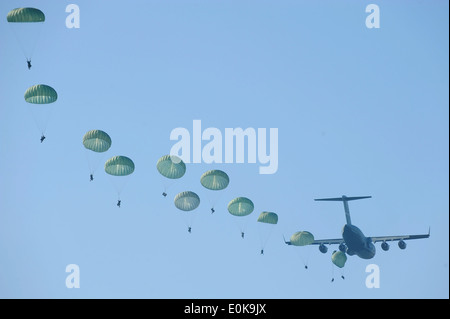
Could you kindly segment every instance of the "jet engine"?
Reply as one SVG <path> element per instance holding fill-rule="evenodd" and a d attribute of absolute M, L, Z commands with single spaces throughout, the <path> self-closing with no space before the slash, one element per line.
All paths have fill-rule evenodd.
<path fill-rule="evenodd" d="M 402 240 L 401 239 L 398 243 L 399 248 L 403 250 L 406 249 L 406 245 L 407 246 L 405 242 Z"/>
<path fill-rule="evenodd" d="M 384 251 L 388 251 L 390 247 L 390 246 L 387 242 L 383 242 L 381 245 L 381 247 Z"/>
<path fill-rule="evenodd" d="M 328 249 L 324 244 L 320 244 L 319 247 L 319 251 L 324 254 L 327 253 Z"/>

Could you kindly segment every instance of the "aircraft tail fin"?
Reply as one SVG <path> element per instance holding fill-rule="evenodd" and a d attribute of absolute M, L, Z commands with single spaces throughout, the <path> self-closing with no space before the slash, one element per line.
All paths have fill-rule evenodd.
<path fill-rule="evenodd" d="M 350 210 L 349 212 L 348 201 L 370 198 L 371 198 L 371 196 L 367 196 L 349 197 L 343 195 L 342 197 L 336 198 L 327 198 L 315 199 L 315 201 L 339 201 L 343 202 L 344 206 L 345 215 L 346 217 L 346 221 L 348 225 L 351 225 Z"/>

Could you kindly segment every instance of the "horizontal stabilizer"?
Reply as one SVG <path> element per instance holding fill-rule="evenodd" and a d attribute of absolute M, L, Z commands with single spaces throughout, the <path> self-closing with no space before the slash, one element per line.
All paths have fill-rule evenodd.
<path fill-rule="evenodd" d="M 347 201 L 363 199 L 371 198 L 371 196 L 365 196 L 353 197 L 341 196 L 343 197 L 335 198 L 329 198 L 315 199 L 315 201 Z"/>

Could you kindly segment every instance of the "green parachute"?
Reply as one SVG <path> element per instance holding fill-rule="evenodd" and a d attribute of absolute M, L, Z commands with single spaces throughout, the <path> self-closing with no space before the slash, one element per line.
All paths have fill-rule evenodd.
<path fill-rule="evenodd" d="M 210 170 L 202 174 L 202 175 L 200 179 L 201 184 L 206 188 L 210 190 L 214 190 L 216 191 L 225 189 L 228 185 L 229 183 L 229 179 L 228 175 L 224 172 L 220 170 Z"/>
<path fill-rule="evenodd" d="M 160 158 L 157 162 L 157 169 L 160 174 L 166 178 L 173 180 L 179 179 L 184 176 L 186 170 L 186 166 L 184 162 L 178 156 L 172 155 L 165 155 Z M 161 194 L 165 197 L 168 196 L 166 192 L 169 186 L 165 181 L 164 183 L 164 192 Z"/>
<path fill-rule="evenodd" d="M 217 191 L 223 190 L 224 189 L 228 186 L 229 182 L 229 177 L 224 171 L 218 170 L 210 170 L 202 174 L 202 175 L 200 179 L 202 186 L 210 190 Z M 212 204 L 211 213 L 215 213 L 214 206 L 215 204 L 219 195 L 215 198 L 216 199 L 210 200 L 211 206 Z"/>
<path fill-rule="evenodd" d="M 174 199 L 174 203 L 177 208 L 183 211 L 191 211 L 195 209 L 199 206 L 200 202 L 200 200 L 199 196 L 195 193 L 191 191 L 185 191 L 176 195 Z"/>
<path fill-rule="evenodd" d="M 30 112 L 37 127 L 41 134 L 41 144 L 45 138 L 44 134 L 45 134 L 52 109 L 53 109 L 53 105 L 48 105 L 57 101 L 58 95 L 55 89 L 47 85 L 43 84 L 37 84 L 39 85 L 34 85 L 28 88 L 25 93 L 24 96 L 25 101 L 30 104 L 35 104 L 40 106 L 31 106 L 28 108 Z"/>
<path fill-rule="evenodd" d="M 107 151 L 111 146 L 112 142 L 110 136 L 105 132 L 101 130 L 91 130 L 86 133 L 83 137 L 83 144 L 85 148 L 94 152 L 102 153 Z"/>
<path fill-rule="evenodd" d="M 25 7 L 27 8 L 17 8 L 10 11 L 7 15 L 7 21 L 11 23 L 24 23 L 43 22 L 45 21 L 45 17 L 44 13 L 40 10 L 35 8 Z"/>
<path fill-rule="evenodd" d="M 278 222 L 278 216 L 276 213 L 270 212 L 262 212 L 259 216 L 257 220 L 258 222 L 270 224 L 277 224 Z"/>
<path fill-rule="evenodd" d="M 117 205 L 120 209 L 121 202 L 120 195 L 127 181 L 127 176 L 133 173 L 135 169 L 135 165 L 133 161 L 129 158 L 125 156 L 115 156 L 108 160 L 105 164 L 105 172 L 110 175 L 121 178 L 119 180 L 117 179 L 114 180 L 114 186 L 118 194 L 118 200 Z"/>
<path fill-rule="evenodd" d="M 332 255 L 332 261 L 337 267 L 342 268 L 344 267 L 347 260 L 347 257 L 345 253 L 341 251 L 334 251 Z"/>
<path fill-rule="evenodd" d="M 191 191 L 185 191 L 176 195 L 174 199 L 174 203 L 177 208 L 182 211 L 182 216 L 190 234 L 191 233 L 192 223 L 193 225 L 194 218 L 196 214 L 190 213 L 192 211 L 196 209 L 200 204 L 200 200 L 199 196 L 195 193 Z"/>
<path fill-rule="evenodd" d="M 129 158 L 125 156 L 115 156 L 111 158 L 105 163 L 105 172 L 111 175 L 116 176 L 125 176 L 129 175 L 133 173 L 135 168 L 134 162 Z"/>
<path fill-rule="evenodd" d="M 95 171 L 98 166 L 99 162 L 102 158 L 98 153 L 103 153 L 109 150 L 111 146 L 112 142 L 110 136 L 105 132 L 101 130 L 89 130 L 83 137 L 83 145 L 87 151 L 87 155 L 90 172 L 90 180 L 93 181 L 93 175 Z"/>
<path fill-rule="evenodd" d="M 254 209 L 254 205 L 252 201 L 249 199 L 245 197 L 238 197 L 229 202 L 228 206 L 228 210 L 230 214 L 241 217 L 246 216 L 252 213 Z"/>
<path fill-rule="evenodd" d="M 157 163 L 157 169 L 161 175 L 167 178 L 172 179 L 178 179 L 182 177 L 186 171 L 186 166 L 184 162 L 178 157 L 174 155 L 165 155 L 160 158 Z"/>
<path fill-rule="evenodd" d="M 44 21 L 45 23 L 45 15 L 41 10 L 34 8 L 26 7 L 24 8 L 17 8 L 10 11 L 7 15 L 7 21 L 11 28 L 24 55 L 27 60 L 28 68 L 31 69 L 31 59 L 36 46 L 39 42 L 40 35 Z"/>
<path fill-rule="evenodd" d="M 264 250 L 268 240 L 274 228 L 274 227 L 278 222 L 278 216 L 276 213 L 272 212 L 268 212 L 264 211 L 259 215 L 257 220 L 258 224 L 258 230 L 260 238 L 261 248 L 261 255 L 265 254 L 264 253 Z"/>
<path fill-rule="evenodd" d="M 298 231 L 292 235 L 290 239 L 290 243 L 295 246 L 306 246 L 310 245 L 314 242 L 314 238 L 313 234 L 307 231 Z M 308 247 L 306 250 L 302 249 L 298 251 L 299 256 L 302 260 L 305 269 L 308 269 L 309 259 L 311 251 Z"/>
<path fill-rule="evenodd" d="M 293 244 L 291 245 L 300 246 L 305 246 L 309 245 L 314 242 L 314 237 L 310 232 L 306 231 L 298 231 L 291 236 L 290 241 Z"/>
<path fill-rule="evenodd" d="M 36 104 L 48 104 L 52 103 L 56 101 L 58 97 L 57 92 L 51 87 L 47 85 L 42 84 L 38 84 L 38 85 L 31 86 L 31 87 L 27 89 L 24 95 L 25 101 L 29 103 Z"/>
<path fill-rule="evenodd" d="M 235 216 L 240 217 L 240 219 L 238 225 L 239 228 L 241 233 L 241 237 L 244 238 L 244 232 L 246 224 L 245 224 L 243 219 L 242 218 L 249 215 L 253 212 L 254 208 L 254 206 L 253 202 L 249 199 L 245 197 L 237 197 L 229 202 L 228 207 L 227 207 L 230 214 Z"/>

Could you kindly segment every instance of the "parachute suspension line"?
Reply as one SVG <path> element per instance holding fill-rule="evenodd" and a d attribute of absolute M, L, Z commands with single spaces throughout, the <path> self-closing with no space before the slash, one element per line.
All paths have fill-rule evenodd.
<path fill-rule="evenodd" d="M 238 218 L 234 218 L 234 217 L 232 218 L 234 225 L 235 223 L 235 227 L 239 230 L 240 234 L 244 233 L 244 227 L 242 225 L 242 221 L 238 220 Z"/>
<path fill-rule="evenodd" d="M 40 39 L 42 31 L 43 25 L 38 27 L 37 33 L 35 41 L 32 42 L 29 55 L 31 56 L 27 57 L 27 61 L 30 60 L 31 62 L 31 59 L 34 54 L 34 52 Z"/>
<path fill-rule="evenodd" d="M 111 184 L 112 184 L 118 195 L 118 200 L 120 200 L 121 193 L 128 182 L 128 178 L 125 178 L 125 179 L 121 181 L 113 180 L 114 177 L 117 179 L 117 176 L 109 176 L 111 175 L 107 174 Z M 127 177 L 129 176 L 125 176 L 123 177 Z"/>
<path fill-rule="evenodd" d="M 25 47 L 22 41 L 21 36 L 20 38 L 15 27 L 8 23 L 9 26 L 13 33 L 16 40 L 19 45 L 21 51 L 23 55 L 27 61 L 31 59 L 31 57 L 27 57 L 27 54 L 24 52 L 26 52 Z"/>
<path fill-rule="evenodd" d="M 24 40 L 17 29 L 22 29 L 20 33 L 27 33 L 24 31 L 28 31 L 31 29 L 25 30 L 23 26 L 17 25 L 11 25 L 11 23 L 8 23 L 18 43 L 23 55 L 27 61 L 31 61 L 33 55 L 41 36 L 42 32 L 42 28 L 44 27 L 44 23 L 34 23 L 34 29 L 38 29 L 32 32 L 33 34 L 31 42 L 29 48 L 24 44 Z M 27 25 L 25 27 L 29 27 L 31 26 Z"/>
<path fill-rule="evenodd" d="M 334 272 L 335 268 L 339 268 L 337 266 L 332 263 L 331 265 L 332 269 L 332 277 L 331 282 L 334 282 Z M 342 269 L 341 267 L 339 271 L 341 276 L 340 276 L 342 280 L 345 280 L 344 271 L 344 266 Z"/>
<path fill-rule="evenodd" d="M 128 182 L 128 178 L 126 178 L 118 188 L 118 196 L 120 197 L 121 194 L 123 190 Z"/>
<path fill-rule="evenodd" d="M 88 151 L 85 147 L 85 157 L 89 167 L 89 170 L 90 174 L 93 174 L 94 172 L 92 168 L 92 167 L 89 156 L 89 149 Z"/>
<path fill-rule="evenodd" d="M 45 135 L 46 130 L 51 116 L 53 112 L 53 105 L 38 105 L 38 106 L 34 104 L 29 105 L 29 103 L 27 103 L 27 107 L 29 108 L 29 111 L 32 115 L 33 120 L 36 126 L 36 127 L 41 134 L 41 135 Z M 38 116 L 36 112 L 42 113 L 40 117 L 39 119 Z M 39 110 L 39 108 L 44 108 L 44 110 Z"/>
<path fill-rule="evenodd" d="M 297 253 L 302 262 L 305 269 L 308 269 L 308 263 L 306 258 L 305 260 L 305 257 L 300 253 L 300 250 L 302 247 L 298 249 L 299 251 L 298 253 Z"/>
<path fill-rule="evenodd" d="M 233 218 L 236 224 L 240 231 L 241 237 L 243 239 L 245 239 L 245 235 L 246 227 L 248 223 L 249 219 L 245 217 L 247 217 L 248 216 L 244 216 L 240 218 Z M 239 220 L 240 219 L 242 220 Z"/>
<path fill-rule="evenodd" d="M 214 195 L 212 199 L 210 198 L 209 197 L 210 206 L 212 207 L 210 207 L 212 211 L 210 212 L 213 212 L 218 201 L 224 196 L 224 192 L 222 191 L 218 191 L 218 194 Z"/>
<path fill-rule="evenodd" d="M 344 267 L 340 269 L 341 277 L 344 281 L 345 279 L 344 272 L 345 272 L 344 268 L 346 267 Z"/>
<path fill-rule="evenodd" d="M 181 217 L 186 227 L 186 230 L 187 228 L 190 234 L 194 223 L 195 216 L 196 214 L 192 212 L 188 211 L 180 211 L 179 214 L 181 214 Z"/>
<path fill-rule="evenodd" d="M 166 182 L 165 180 L 164 185 L 164 189 L 167 190 L 172 187 L 175 183 L 175 181 L 171 180 L 170 182 Z"/>
<path fill-rule="evenodd" d="M 49 108 L 48 113 L 45 119 L 44 118 L 44 122 L 45 120 L 42 132 L 42 135 L 44 135 L 46 131 L 49 121 L 53 113 L 53 109 L 54 109 L 53 105 L 49 106 Z"/>
<path fill-rule="evenodd" d="M 164 189 L 163 194 L 165 194 L 164 196 L 165 198 L 167 194 L 169 189 L 170 188 L 174 185 L 176 181 L 175 180 L 171 180 L 169 181 L 165 180 L 164 179 L 163 184 Z"/>
<path fill-rule="evenodd" d="M 44 130 L 39 123 L 37 116 L 33 110 L 33 105 L 28 105 L 28 103 L 27 102 L 27 107 L 29 112 L 31 113 L 32 117 L 37 129 L 41 134 L 42 135 L 44 135 Z"/>
<path fill-rule="evenodd" d="M 299 247 L 298 254 L 303 263 L 305 269 L 308 269 L 309 265 L 309 263 L 311 255 L 311 249 L 307 249 L 312 247 L 308 247 L 308 246 L 309 245 L 303 247 Z M 299 250 L 305 250 L 305 249 L 307 250 L 304 254 Z"/>
<path fill-rule="evenodd" d="M 269 226 L 267 227 L 259 227 L 259 234 L 261 246 L 261 249 L 264 250 L 266 246 L 268 241 L 272 234 L 274 229 L 274 225 L 257 225 L 260 226 Z M 267 230 L 260 228 L 271 228 Z"/>
<path fill-rule="evenodd" d="M 335 264 L 331 263 L 331 279 L 332 277 L 331 282 L 334 282 L 334 265 Z"/>
<path fill-rule="evenodd" d="M 94 153 L 91 151 L 85 148 L 85 149 L 87 156 L 88 163 L 91 175 L 92 174 L 94 174 L 97 170 L 101 163 L 104 161 L 105 155 L 106 154 L 102 153 L 99 156 L 99 153 Z"/>

